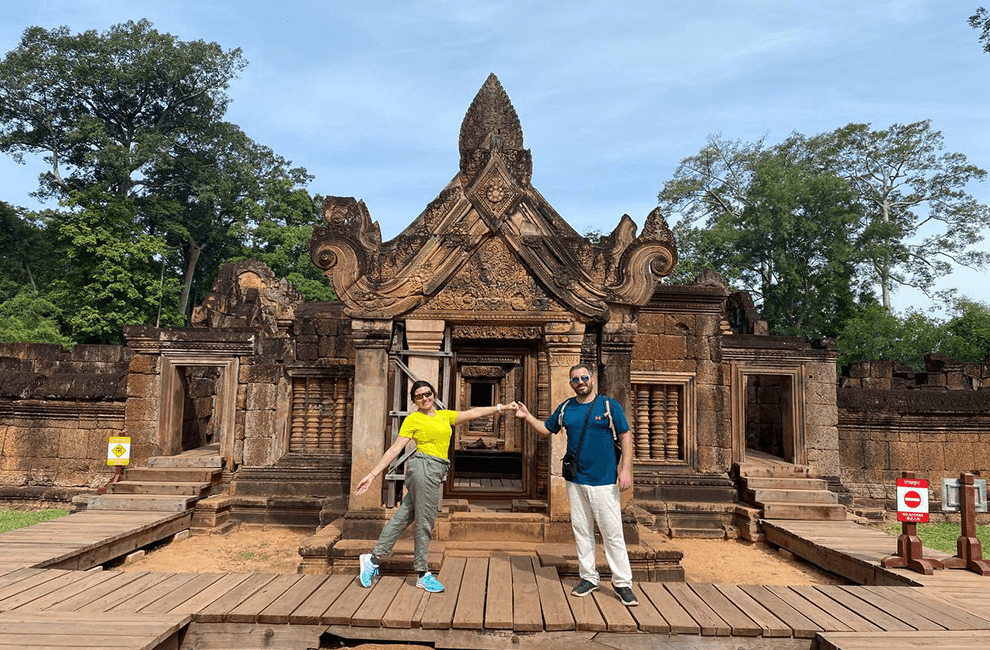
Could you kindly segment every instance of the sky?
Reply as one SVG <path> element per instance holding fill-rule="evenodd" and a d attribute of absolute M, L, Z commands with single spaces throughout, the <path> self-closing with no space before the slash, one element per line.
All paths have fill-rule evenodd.
<path fill-rule="evenodd" d="M 464 114 L 489 73 L 496 73 L 515 107 L 533 163 L 533 185 L 578 232 L 610 232 L 627 213 L 640 227 L 681 160 L 698 152 L 712 133 L 732 140 L 779 142 L 795 132 L 810 135 L 828 132 L 852 122 L 869 123 L 876 129 L 928 119 L 944 134 L 946 150 L 965 154 L 971 163 L 990 170 L 990 133 L 985 114 L 990 94 L 990 60 L 966 21 L 981 0 L 672 1 L 641 1 L 473 2 L 466 0 L 323 2 L 42 0 L 12 0 L 0 15 L 0 54 L 14 49 L 27 26 L 104 31 L 114 24 L 143 18 L 183 40 L 215 41 L 226 49 L 240 48 L 249 65 L 231 85 L 228 117 L 252 138 L 315 175 L 309 192 L 363 199 L 387 241 L 403 230 L 458 172 L 458 134 Z M 40 157 L 29 157 L 24 166 L 0 156 L 0 200 L 31 209 L 41 207 L 30 195 L 45 164 Z M 940 281 L 939 288 L 957 288 L 964 296 L 990 303 L 990 273 L 961 269 Z M 894 309 L 929 309 L 930 301 L 920 292 L 898 288 L 893 295 Z M 979 201 L 990 204 L 990 180 L 967 188 Z"/>

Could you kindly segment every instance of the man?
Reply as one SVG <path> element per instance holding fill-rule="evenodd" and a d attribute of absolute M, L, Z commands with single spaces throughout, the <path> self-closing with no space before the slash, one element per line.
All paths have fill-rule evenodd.
<path fill-rule="evenodd" d="M 599 575 L 595 567 L 595 523 L 601 531 L 606 557 L 611 570 L 614 591 L 625 605 L 634 606 L 639 604 L 632 590 L 632 574 L 623 535 L 619 491 L 632 488 L 632 436 L 622 408 L 614 399 L 596 393 L 596 376 L 583 363 L 570 368 L 570 386 L 576 396 L 561 403 L 546 421 L 541 422 L 521 403 L 517 404 L 516 416 L 524 419 L 531 428 L 543 435 L 559 432 L 562 427 L 567 430 L 567 453 L 576 457 L 575 475 L 566 482 L 573 530 L 582 580 L 570 593 L 583 598 L 599 588 Z M 618 467 L 613 440 L 613 428 L 621 443 L 621 466 Z"/>

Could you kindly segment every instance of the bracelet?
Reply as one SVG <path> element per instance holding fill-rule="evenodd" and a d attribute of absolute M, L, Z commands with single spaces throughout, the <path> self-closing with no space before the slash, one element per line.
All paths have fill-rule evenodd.
<path fill-rule="evenodd" d="M 501 403 L 497 403 L 495 409 L 496 407 L 496 412 L 500 412 L 502 410 L 502 406 Z"/>

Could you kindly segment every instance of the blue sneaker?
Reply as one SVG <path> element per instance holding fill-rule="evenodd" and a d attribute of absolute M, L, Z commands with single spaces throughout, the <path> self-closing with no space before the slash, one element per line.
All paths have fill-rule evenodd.
<path fill-rule="evenodd" d="M 417 580 L 416 586 L 430 593 L 436 593 L 443 592 L 445 588 L 430 572 L 428 572 Z"/>
<path fill-rule="evenodd" d="M 370 588 L 377 580 L 379 576 L 379 569 L 378 565 L 374 564 L 372 560 L 372 555 L 370 554 L 363 554 L 359 556 L 360 566 L 360 580 L 363 587 Z"/>

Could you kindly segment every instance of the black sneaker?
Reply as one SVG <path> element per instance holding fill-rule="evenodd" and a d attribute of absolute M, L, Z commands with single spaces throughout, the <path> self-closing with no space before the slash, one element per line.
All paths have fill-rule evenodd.
<path fill-rule="evenodd" d="M 587 580 L 583 579 L 571 592 L 571 594 L 578 597 L 584 597 L 589 595 L 594 591 L 598 589 L 598 585 L 594 584 Z"/>
<path fill-rule="evenodd" d="M 639 604 L 637 599 L 630 587 L 615 587 L 614 590 L 616 594 L 624 605 L 629 606 L 635 606 Z"/>

